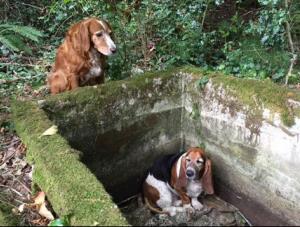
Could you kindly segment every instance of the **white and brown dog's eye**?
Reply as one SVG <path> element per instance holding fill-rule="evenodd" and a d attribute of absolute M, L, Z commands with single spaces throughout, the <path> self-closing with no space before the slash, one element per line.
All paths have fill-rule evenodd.
<path fill-rule="evenodd" d="M 203 162 L 203 160 L 201 159 L 196 161 L 198 165 L 199 164 L 202 164 Z"/>
<path fill-rule="evenodd" d="M 186 157 L 186 161 L 189 162 L 192 160 L 188 158 L 187 159 Z"/>

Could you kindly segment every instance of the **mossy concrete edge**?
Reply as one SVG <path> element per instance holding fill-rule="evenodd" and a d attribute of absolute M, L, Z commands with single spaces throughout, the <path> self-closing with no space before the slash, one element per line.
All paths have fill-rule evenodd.
<path fill-rule="evenodd" d="M 20 226 L 20 221 L 18 217 L 12 214 L 12 208 L 14 208 L 2 202 L 0 204 L 0 226 Z"/>
<path fill-rule="evenodd" d="M 46 194 L 50 201 L 56 213 L 61 217 L 70 217 L 70 225 L 128 225 L 128 223 L 112 200 L 110 196 L 105 190 L 103 186 L 92 173 L 88 170 L 86 166 L 79 161 L 78 151 L 71 149 L 67 142 L 58 134 L 40 137 L 43 132 L 52 126 L 53 123 L 48 119 L 46 115 L 34 102 L 26 101 L 13 101 L 12 105 L 13 119 L 17 133 L 21 137 L 27 148 L 27 159 L 34 167 L 34 173 L 33 180 Z"/>
<path fill-rule="evenodd" d="M 251 109 L 255 110 L 258 108 L 262 109 L 265 108 L 269 109 L 273 113 L 279 113 L 283 124 L 288 127 L 292 127 L 295 123 L 295 117 L 300 118 L 300 92 L 277 84 L 273 82 L 269 79 L 261 80 L 241 78 L 238 78 L 231 75 L 225 75 L 220 72 L 205 71 L 200 68 L 192 67 L 182 67 L 181 72 L 189 74 L 193 76 L 194 80 L 199 81 L 205 76 L 210 79 L 215 88 L 221 87 L 226 90 L 228 95 L 236 98 L 240 105 L 247 105 Z M 205 87 L 201 88 L 199 85 L 199 89 L 205 90 Z"/>

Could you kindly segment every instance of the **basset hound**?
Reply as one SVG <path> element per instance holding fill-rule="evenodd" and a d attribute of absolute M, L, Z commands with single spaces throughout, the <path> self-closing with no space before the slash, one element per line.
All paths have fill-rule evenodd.
<path fill-rule="evenodd" d="M 149 209 L 157 213 L 164 213 L 173 216 L 178 212 L 188 211 L 201 210 L 203 206 L 198 200 L 199 195 L 204 191 L 208 194 L 213 194 L 214 192 L 211 167 L 211 161 L 207 158 L 203 149 L 197 147 L 193 147 L 184 153 L 166 155 L 154 162 L 153 166 L 149 169 L 143 185 L 143 196 L 145 203 Z"/>
<path fill-rule="evenodd" d="M 116 52 L 116 46 L 112 37 L 112 29 L 108 22 L 106 21 L 95 18 L 89 18 L 78 22 L 72 26 L 70 28 L 66 34 L 64 41 L 57 50 L 55 62 L 50 73 L 47 75 L 47 83 L 50 88 L 51 94 L 55 94 L 74 89 L 79 86 L 92 85 L 104 83 L 104 70 L 106 66 L 106 57 Z"/>

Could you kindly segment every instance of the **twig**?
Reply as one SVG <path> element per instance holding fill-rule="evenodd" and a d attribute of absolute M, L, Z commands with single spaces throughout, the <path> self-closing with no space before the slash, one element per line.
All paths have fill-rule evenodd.
<path fill-rule="evenodd" d="M 0 80 L 0 85 L 5 84 L 13 83 L 19 81 L 23 79 L 19 78 L 16 78 L 18 79 L 10 80 Z"/>
<path fill-rule="evenodd" d="M 44 8 L 40 7 L 26 3 L 21 2 L 18 4 L 20 4 L 34 8 L 35 8 L 42 11 L 43 9 Z"/>
<path fill-rule="evenodd" d="M 18 179 L 15 180 L 20 183 L 27 192 L 31 195 L 32 193 L 30 189 Z"/>
<path fill-rule="evenodd" d="M 8 62 L 6 63 L 0 63 L 0 65 L 12 65 L 25 66 L 34 67 L 38 65 L 29 64 L 25 64 L 12 62 Z"/>
<path fill-rule="evenodd" d="M 4 187 L 7 188 L 18 195 L 22 197 L 24 196 L 19 192 L 9 186 L 8 186 L 1 184 L 0 183 L 0 187 Z"/>
<path fill-rule="evenodd" d="M 204 23 L 207 11 L 209 6 L 210 0 L 207 0 L 207 4 L 204 12 L 201 24 L 202 31 L 203 29 Z"/>
<path fill-rule="evenodd" d="M 74 16 L 72 13 L 71 15 L 62 22 L 58 27 L 54 35 L 55 36 L 56 36 L 58 32 L 64 23 Z"/>
<path fill-rule="evenodd" d="M 237 211 L 240 216 L 242 216 L 242 217 L 246 222 L 249 226 L 252 226 L 251 222 L 239 211 Z"/>
<path fill-rule="evenodd" d="M 6 201 L 0 199 L 0 202 L 3 203 L 7 204 L 8 205 L 13 207 L 18 208 L 18 207 Z"/>
<path fill-rule="evenodd" d="M 14 152 L 7 157 L 3 157 L 5 158 L 0 162 L 0 166 L 7 162 L 8 161 L 12 158 L 13 158 L 14 154 L 15 156 L 16 151 L 14 149 Z"/>
<path fill-rule="evenodd" d="M 286 30 L 289 43 L 290 48 L 292 55 L 291 61 L 288 72 L 286 76 L 285 85 L 289 84 L 288 83 L 289 77 L 291 76 L 293 68 L 296 63 L 297 57 L 297 55 L 295 51 L 294 44 L 292 38 L 291 32 L 291 28 L 288 19 L 286 22 Z M 288 0 L 285 0 L 285 8 L 288 9 Z"/>
<path fill-rule="evenodd" d="M 138 195 L 134 195 L 116 204 L 119 206 L 123 204 L 128 202 L 129 201 L 138 197 Z"/>

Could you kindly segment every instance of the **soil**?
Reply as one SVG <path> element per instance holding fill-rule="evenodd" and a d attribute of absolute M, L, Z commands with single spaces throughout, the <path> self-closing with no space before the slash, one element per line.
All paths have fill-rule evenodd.
<path fill-rule="evenodd" d="M 120 203 L 119 207 L 130 224 L 134 226 L 202 226 L 249 226 L 251 225 L 248 220 L 244 218 L 244 216 L 237 208 L 230 204 L 222 200 L 216 196 L 207 196 L 201 199 L 200 200 L 204 206 L 202 210 L 198 211 L 194 211 L 193 213 L 185 212 L 177 213 L 175 216 L 171 217 L 165 214 L 155 214 L 150 211 L 142 202 L 140 196 L 136 196 L 124 202 Z"/>

